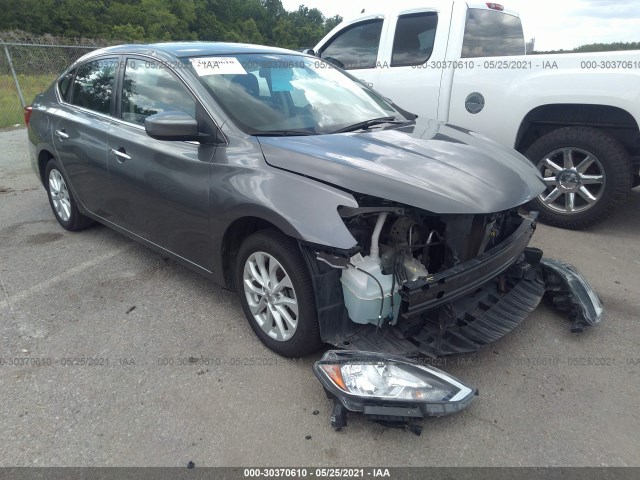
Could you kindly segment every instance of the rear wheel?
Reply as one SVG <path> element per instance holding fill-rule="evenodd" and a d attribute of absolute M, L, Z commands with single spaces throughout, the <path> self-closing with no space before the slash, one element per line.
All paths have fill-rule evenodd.
<path fill-rule="evenodd" d="M 45 171 L 45 186 L 52 210 L 57 220 L 64 229 L 71 231 L 76 231 L 84 229 L 95 224 L 95 221 L 81 214 L 78 209 L 77 205 L 72 193 L 69 189 L 67 180 L 61 170 L 58 163 L 55 159 L 51 159 L 47 164 Z"/>
<path fill-rule="evenodd" d="M 297 243 L 292 239 L 277 231 L 265 230 L 252 235 L 243 242 L 238 253 L 235 274 L 235 283 L 243 310 L 254 332 L 268 348 L 285 357 L 298 357 L 307 355 L 317 350 L 322 344 L 319 333 L 314 290 L 310 277 Z"/>
<path fill-rule="evenodd" d="M 554 131 L 540 138 L 524 153 L 537 167 L 542 175 L 547 186 L 546 190 L 532 202 L 532 207 L 540 212 L 540 221 L 553 226 L 571 229 L 583 229 L 599 223 L 608 217 L 614 209 L 624 203 L 630 192 L 633 178 L 630 158 L 624 147 L 616 140 L 600 130 L 586 127 L 570 127 Z"/>

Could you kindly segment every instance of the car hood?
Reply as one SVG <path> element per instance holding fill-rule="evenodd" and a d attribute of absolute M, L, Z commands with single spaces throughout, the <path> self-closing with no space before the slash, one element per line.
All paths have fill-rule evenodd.
<path fill-rule="evenodd" d="M 433 124 L 428 138 L 417 139 L 398 129 L 326 135 L 285 137 L 258 137 L 266 160 L 269 165 L 328 183 L 350 191 L 382 198 L 440 214 L 466 214 L 491 213 L 506 210 L 523 204 L 540 194 L 544 189 L 543 181 L 534 166 L 524 157 L 491 141 L 462 129 L 442 124 Z"/>

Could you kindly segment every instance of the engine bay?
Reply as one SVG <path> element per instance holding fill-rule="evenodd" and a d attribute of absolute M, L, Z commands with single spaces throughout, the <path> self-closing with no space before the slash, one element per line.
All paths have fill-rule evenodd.
<path fill-rule="evenodd" d="M 522 224 L 523 218 L 516 210 L 484 215 L 436 215 L 419 209 L 388 203 L 382 205 L 379 199 L 363 197 L 358 199 L 360 208 L 341 208 L 339 212 L 346 226 L 358 243 L 359 251 L 350 258 L 340 277 L 347 310 L 352 321 L 361 324 L 372 324 L 379 327 L 385 324 L 396 325 L 399 317 L 402 287 L 419 281 L 428 282 L 437 274 L 451 269 L 490 250 L 507 238 Z"/>

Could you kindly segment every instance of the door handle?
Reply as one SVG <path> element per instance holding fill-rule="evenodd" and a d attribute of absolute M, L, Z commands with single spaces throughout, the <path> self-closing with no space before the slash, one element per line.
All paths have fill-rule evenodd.
<path fill-rule="evenodd" d="M 63 129 L 59 130 L 55 130 L 55 134 L 62 140 L 63 139 L 68 139 L 69 137 L 69 135 L 64 131 L 66 130 Z"/>
<path fill-rule="evenodd" d="M 130 156 L 126 154 L 123 147 L 118 148 L 120 149 L 113 149 L 112 147 L 111 151 L 117 158 L 118 162 L 123 162 L 127 160 L 130 160 L 131 158 Z"/>

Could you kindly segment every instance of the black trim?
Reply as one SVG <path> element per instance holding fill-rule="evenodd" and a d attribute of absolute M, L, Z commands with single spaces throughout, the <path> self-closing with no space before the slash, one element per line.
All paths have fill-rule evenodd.
<path fill-rule="evenodd" d="M 429 279 L 404 284 L 400 293 L 403 300 L 403 310 L 401 314 L 405 319 L 420 315 L 444 304 L 449 303 L 470 293 L 505 271 L 518 260 L 528 245 L 535 230 L 537 214 L 533 213 L 525 217 L 519 228 L 508 238 L 500 244 L 489 251 L 477 257 L 457 265 L 449 270 L 435 275 Z"/>

